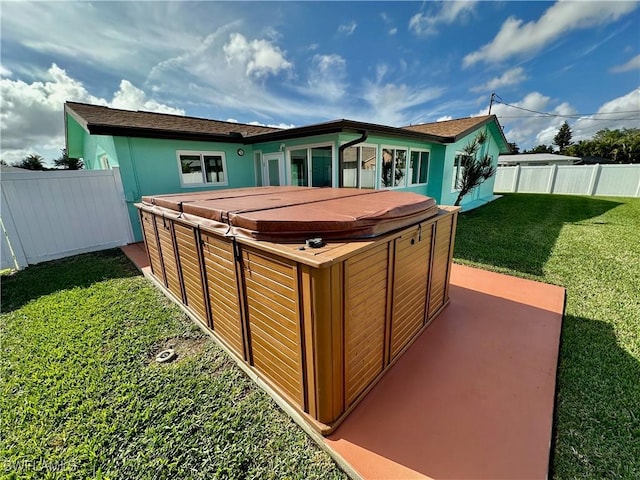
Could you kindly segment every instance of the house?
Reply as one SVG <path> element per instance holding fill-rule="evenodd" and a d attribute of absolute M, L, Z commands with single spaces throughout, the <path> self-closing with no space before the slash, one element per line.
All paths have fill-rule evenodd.
<path fill-rule="evenodd" d="M 582 160 L 578 157 L 549 153 L 536 153 L 534 154 L 501 155 L 498 157 L 498 166 L 514 166 L 518 165 L 523 166 L 535 166 L 558 165 L 573 165 Z"/>
<path fill-rule="evenodd" d="M 453 204 L 457 197 L 455 182 L 464 169 L 462 149 L 482 130 L 488 134 L 480 153 L 489 155 L 497 165 L 498 154 L 509 152 L 509 146 L 494 115 L 407 126 L 401 128 L 342 119 L 289 129 L 283 129 L 156 113 L 128 111 L 67 101 L 64 108 L 66 147 L 70 157 L 83 159 L 87 169 L 106 169 L 119 166 L 135 237 L 139 241 L 142 237 L 136 210 L 132 205 L 144 195 L 268 185 L 327 186 L 348 188 L 397 189 L 411 191 L 432 197 L 440 204 Z M 493 199 L 493 178 L 465 197 L 462 207 L 471 208 Z"/>

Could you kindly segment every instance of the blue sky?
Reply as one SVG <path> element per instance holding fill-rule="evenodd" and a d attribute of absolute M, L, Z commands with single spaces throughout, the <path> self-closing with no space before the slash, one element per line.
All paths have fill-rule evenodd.
<path fill-rule="evenodd" d="M 34 151 L 52 160 L 64 145 L 62 108 L 64 101 L 71 100 L 112 106 L 287 127 L 345 118 L 398 126 L 487 113 L 490 94 L 495 91 L 505 103 L 552 115 L 540 115 L 499 104 L 493 106 L 508 139 L 523 148 L 551 142 L 559 126 L 568 119 L 576 139 L 588 138 L 601 128 L 640 127 L 640 10 L 638 2 L 585 1 L 581 2 L 446 2 L 97 2 L 93 3 L 39 2 L 2 2 L 0 89 L 2 134 L 2 158 L 11 163 Z"/>

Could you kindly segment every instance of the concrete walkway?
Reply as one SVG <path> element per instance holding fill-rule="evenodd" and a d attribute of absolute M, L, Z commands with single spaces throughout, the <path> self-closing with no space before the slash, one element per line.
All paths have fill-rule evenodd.
<path fill-rule="evenodd" d="M 398 479 L 421 478 L 448 479 L 545 479 L 548 475 L 556 376 L 565 293 L 563 288 L 453 264 L 450 293 L 451 303 L 413 345 L 326 442 L 327 446 L 346 461 L 361 477 L 368 479 Z"/>

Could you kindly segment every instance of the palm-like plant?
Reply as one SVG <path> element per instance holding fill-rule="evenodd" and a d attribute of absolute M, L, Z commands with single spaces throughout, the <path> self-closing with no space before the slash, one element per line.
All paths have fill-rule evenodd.
<path fill-rule="evenodd" d="M 77 158 L 70 158 L 67 153 L 66 149 L 61 149 L 61 155 L 58 159 L 54 160 L 55 167 L 61 167 L 65 169 L 74 170 L 78 170 L 83 168 L 84 164 L 82 160 Z"/>
<path fill-rule="evenodd" d="M 19 162 L 15 163 L 13 166 L 20 168 L 31 170 L 44 170 L 45 166 L 44 165 L 44 159 L 41 155 L 35 154 L 30 154 Z"/>
<path fill-rule="evenodd" d="M 459 206 L 464 196 L 493 176 L 496 172 L 496 168 L 492 163 L 492 159 L 486 154 L 477 159 L 477 155 L 481 145 L 486 141 L 487 137 L 486 132 L 479 132 L 473 140 L 463 148 L 463 166 L 462 175 L 456 181 L 456 188 L 460 191 L 454 205 Z"/>

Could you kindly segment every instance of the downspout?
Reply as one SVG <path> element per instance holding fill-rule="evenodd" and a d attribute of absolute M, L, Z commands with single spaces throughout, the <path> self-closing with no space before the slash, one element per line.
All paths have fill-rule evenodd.
<path fill-rule="evenodd" d="M 338 186 L 343 189 L 344 183 L 343 171 L 344 157 L 344 150 L 347 148 L 363 142 L 367 140 L 368 134 L 366 130 L 362 130 L 361 137 L 351 141 L 344 144 L 339 147 L 338 170 L 339 179 Z M 358 164 L 357 173 L 359 177 L 360 166 Z"/>

